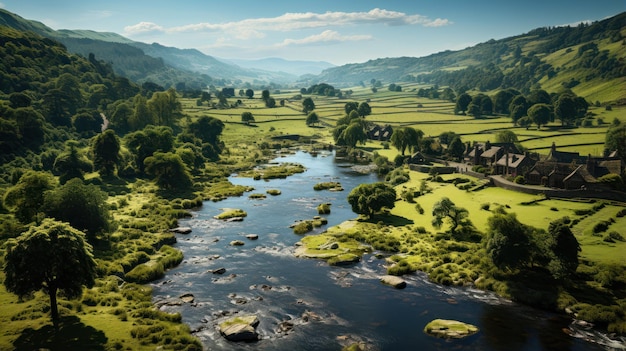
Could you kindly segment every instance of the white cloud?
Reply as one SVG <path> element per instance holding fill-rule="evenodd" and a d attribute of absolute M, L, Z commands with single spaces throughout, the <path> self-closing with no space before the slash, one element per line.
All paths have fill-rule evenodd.
<path fill-rule="evenodd" d="M 133 26 L 129 26 L 125 28 L 127 32 L 143 32 L 157 29 L 172 33 L 191 32 L 211 32 L 220 31 L 256 33 L 263 31 L 280 31 L 284 32 L 305 29 L 328 27 L 347 26 L 363 24 L 375 24 L 393 26 L 418 25 L 432 27 L 444 26 L 453 23 L 448 20 L 438 18 L 433 20 L 419 14 L 411 15 L 401 12 L 376 8 L 366 12 L 334 12 L 316 13 L 312 12 L 298 13 L 286 13 L 277 17 L 244 19 L 240 21 L 220 23 L 199 23 L 167 28 L 163 28 L 153 23 L 143 22 Z M 259 34 L 255 34 L 257 38 Z"/>
<path fill-rule="evenodd" d="M 354 41 L 371 40 L 373 36 L 369 35 L 364 35 L 342 36 L 337 31 L 327 30 L 319 34 L 313 35 L 300 39 L 286 39 L 281 43 L 280 43 L 275 46 L 282 47 L 294 45 L 306 45 L 320 43 L 336 43 L 341 42 Z"/>
<path fill-rule="evenodd" d="M 162 32 L 166 30 L 162 27 L 152 22 L 141 22 L 131 26 L 124 27 L 124 31 L 126 35 L 132 35 L 148 33 L 153 32 Z"/>

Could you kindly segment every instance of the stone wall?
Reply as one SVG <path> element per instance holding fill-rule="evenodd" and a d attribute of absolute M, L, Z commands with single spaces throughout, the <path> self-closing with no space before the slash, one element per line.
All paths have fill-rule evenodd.
<path fill-rule="evenodd" d="M 500 176 L 490 176 L 491 179 L 495 186 L 515 191 L 531 194 L 543 194 L 549 197 L 562 198 L 566 198 L 570 199 L 575 198 L 580 198 L 601 199 L 615 201 L 624 203 L 626 200 L 626 193 L 607 189 L 594 189 L 580 190 L 582 189 L 570 190 L 560 189 L 537 186 L 529 186 L 515 183 L 507 180 Z"/>

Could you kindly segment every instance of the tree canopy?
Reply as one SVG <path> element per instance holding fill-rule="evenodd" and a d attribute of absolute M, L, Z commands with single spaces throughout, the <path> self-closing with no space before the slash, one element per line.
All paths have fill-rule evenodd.
<path fill-rule="evenodd" d="M 50 219 L 45 219 L 41 225 L 32 227 L 18 238 L 10 240 L 7 244 L 4 272 L 6 276 L 4 284 L 8 291 L 24 297 L 42 289 L 49 295 L 52 320 L 56 323 L 59 319 L 57 303 L 57 292 L 61 291 L 67 298 L 81 297 L 83 286 L 90 287 L 94 285 L 96 274 L 96 263 L 93 258 L 91 246 L 84 239 L 84 234 L 67 224 Z"/>
<path fill-rule="evenodd" d="M 382 182 L 376 182 L 378 183 L 366 184 L 362 184 L 353 189 L 348 196 L 348 200 L 354 213 L 365 215 L 371 218 L 374 214 L 385 208 L 391 209 L 395 206 L 396 192 L 394 188 Z"/>
<path fill-rule="evenodd" d="M 315 109 L 315 104 L 312 98 L 311 97 L 307 97 L 302 101 L 303 111 L 306 115 L 307 114 Z"/>
<path fill-rule="evenodd" d="M 154 176 L 156 181 L 159 186 L 165 189 L 185 189 L 192 185 L 191 177 L 179 155 L 170 152 L 166 153 L 156 152 L 151 156 L 144 160 L 146 173 Z"/>
<path fill-rule="evenodd" d="M 423 136 L 423 132 L 421 130 L 410 127 L 402 127 L 394 129 L 390 139 L 392 145 L 401 152 L 402 155 L 404 155 L 407 149 L 411 152 L 415 151 L 419 148 L 420 142 Z"/>
<path fill-rule="evenodd" d="M 92 151 L 94 155 L 94 167 L 105 175 L 113 175 L 120 160 L 120 140 L 117 136 L 114 131 L 109 129 L 95 136 L 92 143 Z"/>
<path fill-rule="evenodd" d="M 73 178 L 63 185 L 45 193 L 43 205 L 43 211 L 47 216 L 60 221 L 69 222 L 72 227 L 85 232 L 90 240 L 95 239 L 98 234 L 110 231 L 112 224 L 108 205 L 106 202 L 108 195 L 95 185 L 85 185 L 81 179 Z"/>
<path fill-rule="evenodd" d="M 443 224 L 444 220 L 447 219 L 451 222 L 450 231 L 454 234 L 456 229 L 461 223 L 469 214 L 469 213 L 466 209 L 461 207 L 457 207 L 449 198 L 443 197 L 440 201 L 436 202 L 433 206 L 432 215 L 433 215 L 433 219 L 432 223 L 435 228 L 440 228 Z"/>
<path fill-rule="evenodd" d="M 24 223 L 29 223 L 35 220 L 38 213 L 42 212 L 42 208 L 45 192 L 52 189 L 56 186 L 56 181 L 51 173 L 39 171 L 28 171 L 20 177 L 18 182 L 14 186 L 10 187 L 4 195 L 4 204 L 14 212 L 17 219 Z"/>
<path fill-rule="evenodd" d="M 314 125 L 320 122 L 319 117 L 316 112 L 312 112 L 310 113 L 309 113 L 306 119 L 306 125 L 309 126 Z"/>
<path fill-rule="evenodd" d="M 518 269 L 528 264 L 531 260 L 533 251 L 532 238 L 532 228 L 519 222 L 515 214 L 496 214 L 488 219 L 488 225 L 486 245 L 486 250 L 494 265 L 502 269 Z"/>

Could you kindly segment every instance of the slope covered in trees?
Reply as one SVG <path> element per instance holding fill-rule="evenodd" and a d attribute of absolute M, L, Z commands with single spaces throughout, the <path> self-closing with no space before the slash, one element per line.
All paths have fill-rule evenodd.
<path fill-rule="evenodd" d="M 405 57 L 380 59 L 328 69 L 308 83 L 324 82 L 340 85 L 368 84 L 372 79 L 381 80 L 387 83 L 398 81 L 411 81 L 452 87 L 456 92 L 470 90 L 489 91 L 499 89 L 513 88 L 526 93 L 533 89 L 541 88 L 554 92 L 564 88 L 568 88 L 592 101 L 623 103 L 625 98 L 626 54 L 626 12 L 611 18 L 590 24 L 583 23 L 575 27 L 565 26 L 561 27 L 539 28 L 524 34 L 499 40 L 491 40 L 460 51 L 446 51 L 420 58 Z"/>

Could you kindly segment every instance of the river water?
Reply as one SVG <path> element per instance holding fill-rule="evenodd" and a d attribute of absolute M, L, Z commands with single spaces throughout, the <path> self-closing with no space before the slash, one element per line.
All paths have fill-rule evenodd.
<path fill-rule="evenodd" d="M 321 203 L 331 203 L 331 214 L 325 216 L 331 226 L 355 217 L 346 200 L 348 192 L 358 184 L 378 181 L 375 174 L 357 174 L 348 166 L 336 163 L 331 154 L 320 154 L 317 158 L 300 151 L 293 155 L 278 158 L 275 162 L 294 162 L 306 165 L 307 171 L 282 180 L 256 181 L 249 178 L 231 177 L 232 183 L 255 186 L 255 193 L 264 193 L 269 189 L 280 189 L 283 194 L 260 200 L 249 199 L 246 195 L 217 202 L 206 202 L 190 219 L 182 220 L 179 225 L 193 227 L 193 233 L 178 236 L 176 247 L 184 252 L 185 258 L 182 264 L 166 273 L 165 277 L 153 284 L 155 303 L 166 311 L 179 313 L 208 350 L 338 350 L 352 342 L 361 342 L 373 350 L 605 350 L 609 348 L 564 334 L 572 322 L 569 318 L 515 304 L 487 292 L 467 288 L 445 287 L 430 283 L 422 272 L 407 276 L 407 289 L 397 290 L 381 284 L 377 278 L 385 273 L 384 262 L 366 254 L 361 262 L 348 268 L 332 267 L 321 261 L 293 257 L 294 245 L 301 238 L 288 227 L 297 220 L 310 219 L 317 214 L 316 206 Z M 252 343 L 235 343 L 224 340 L 216 326 L 227 318 L 243 314 L 256 314 L 260 321 L 257 330 L 263 339 Z M 425 335 L 422 330 L 429 321 L 438 318 L 459 320 L 479 326 L 480 332 L 465 339 L 448 341 Z M 213 219 L 222 208 L 241 208 L 249 214 L 242 222 L 226 222 Z M 340 181 L 345 192 L 313 191 L 313 185 L 324 181 Z M 179 296 L 192 293 L 195 301 L 181 304 Z M 230 246 L 232 239 L 245 241 L 243 246 Z M 258 234 L 258 240 L 248 240 L 246 234 Z M 225 268 L 224 274 L 212 274 L 217 268 Z M 613 349 L 620 349 L 621 344 L 615 344 Z"/>

